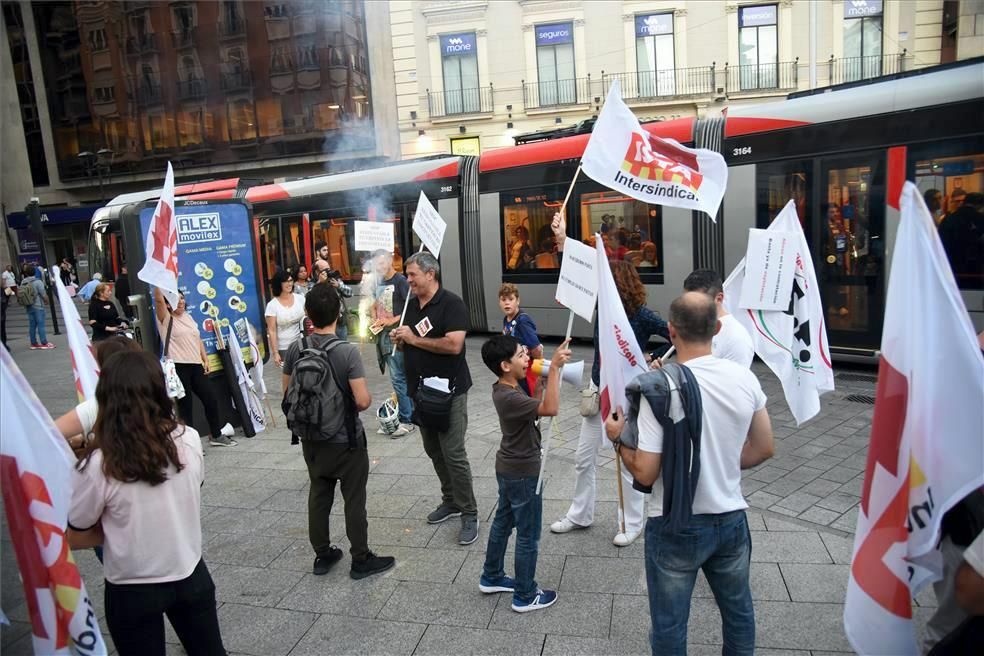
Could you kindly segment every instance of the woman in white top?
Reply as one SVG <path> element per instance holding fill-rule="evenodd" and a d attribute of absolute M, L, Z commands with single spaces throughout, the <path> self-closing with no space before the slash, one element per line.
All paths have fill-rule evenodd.
<path fill-rule="evenodd" d="M 122 352 L 109 357 L 95 392 L 99 410 L 94 429 L 95 438 L 74 472 L 72 501 L 69 511 L 69 541 L 73 548 L 104 545 L 105 602 L 107 625 L 120 655 L 165 655 L 165 613 L 189 655 L 225 655 L 216 612 L 215 586 L 202 557 L 201 512 L 201 487 L 204 481 L 204 456 L 198 432 L 176 421 L 159 362 L 150 353 Z"/>
<path fill-rule="evenodd" d="M 274 361 L 277 366 L 282 366 L 283 360 L 289 347 L 301 338 L 301 327 L 304 316 L 304 297 L 293 291 L 294 284 L 293 279 L 289 272 L 281 270 L 274 275 L 271 281 L 272 288 L 275 295 L 266 305 L 265 314 L 270 343 L 275 345 L 274 356 Z"/>

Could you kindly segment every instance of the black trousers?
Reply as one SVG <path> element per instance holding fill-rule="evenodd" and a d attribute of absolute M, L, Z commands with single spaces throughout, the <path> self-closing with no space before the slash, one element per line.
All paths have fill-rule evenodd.
<path fill-rule="evenodd" d="M 188 578 L 175 582 L 144 584 L 116 584 L 106 581 L 104 598 L 109 631 L 120 656 L 165 656 L 165 628 L 163 618 L 166 613 L 188 656 L 225 656 L 216 610 L 215 585 L 203 560 L 199 562 L 194 571 Z"/>
<path fill-rule="evenodd" d="M 193 403 L 192 394 L 196 395 L 203 405 L 211 437 L 218 437 L 223 423 L 220 419 L 217 404 L 210 384 L 201 364 L 176 363 L 175 368 L 186 392 L 185 396 L 177 401 L 179 416 L 189 426 L 193 426 Z"/>
<path fill-rule="evenodd" d="M 331 545 L 329 520 L 334 498 L 336 483 L 340 481 L 344 505 L 346 533 L 351 545 L 350 552 L 354 561 L 368 557 L 368 529 L 366 503 L 367 497 L 366 488 L 369 470 L 368 452 L 366 447 L 349 450 L 347 444 L 339 444 L 302 440 L 302 449 L 311 482 L 308 507 L 309 519 L 309 538 L 316 555 L 326 556 Z"/>
<path fill-rule="evenodd" d="M 0 301 L 0 342 L 4 346 L 8 345 L 7 344 L 6 319 L 7 309 L 9 302 L 9 297 L 4 296 Z"/>

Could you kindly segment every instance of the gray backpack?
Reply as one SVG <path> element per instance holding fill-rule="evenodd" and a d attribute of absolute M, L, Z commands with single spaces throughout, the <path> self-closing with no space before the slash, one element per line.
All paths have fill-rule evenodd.
<path fill-rule="evenodd" d="M 354 449 L 356 445 L 355 418 L 356 414 L 355 404 L 347 385 L 343 385 L 336 375 L 329 356 L 334 349 L 347 341 L 336 338 L 320 348 L 309 346 L 308 337 L 303 337 L 301 344 L 301 350 L 284 397 L 282 406 L 290 431 L 302 439 L 314 441 L 334 440 L 343 430 L 347 433 L 349 449 Z"/>

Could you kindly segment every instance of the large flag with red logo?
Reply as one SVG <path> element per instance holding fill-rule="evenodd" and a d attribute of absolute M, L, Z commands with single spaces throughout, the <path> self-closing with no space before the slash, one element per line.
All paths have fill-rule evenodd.
<path fill-rule="evenodd" d="M 745 278 L 745 261 L 743 257 L 723 285 L 725 306 L 751 336 L 756 354 L 765 362 L 780 380 L 787 403 L 798 425 L 817 415 L 820 410 L 820 394 L 834 390 L 834 379 L 821 297 L 809 246 L 797 215 L 794 201 L 790 200 L 769 226 L 768 230 L 797 234 L 793 283 L 788 308 L 782 311 L 741 308 L 739 302 Z"/>
<path fill-rule="evenodd" d="M 601 184 L 647 203 L 701 210 L 715 220 L 727 184 L 728 170 L 722 155 L 711 150 L 686 148 L 674 140 L 657 137 L 642 129 L 637 118 L 622 100 L 619 82 L 614 80 L 581 160 L 583 172 Z"/>
<path fill-rule="evenodd" d="M 99 376 L 99 372 L 89 335 L 84 326 L 75 305 L 62 282 L 57 267 L 51 267 L 51 277 L 56 286 L 58 300 L 65 322 L 70 351 L 77 394 L 80 400 L 94 398 Z"/>
<path fill-rule="evenodd" d="M 165 181 L 153 216 L 150 222 L 146 242 L 145 253 L 146 259 L 143 267 L 138 274 L 139 279 L 160 289 L 172 307 L 176 307 L 178 301 L 177 229 L 174 208 L 174 177 L 172 165 L 169 161 Z"/>
<path fill-rule="evenodd" d="M 72 491 L 72 474 L 75 457 L 6 349 L 0 348 L 0 415 L 3 419 L 3 438 L 0 442 L 0 476 L 4 505 L 31 623 L 34 652 L 38 654 L 106 654 L 107 650 L 100 631 L 95 610 L 75 562 L 65 534 Z"/>
<path fill-rule="evenodd" d="M 645 358 L 631 327 L 614 280 L 601 236 L 596 234 L 597 267 L 599 280 L 598 289 L 598 346 L 600 362 L 600 383 L 599 396 L 602 421 L 617 407 L 627 408 L 625 389 L 627 384 L 639 374 L 647 370 Z M 597 438 L 607 444 L 603 431 Z"/>
<path fill-rule="evenodd" d="M 918 188 L 906 181 L 900 201 L 901 216 L 888 288 L 874 416 L 844 613 L 845 632 L 854 649 L 861 654 L 918 654 L 910 599 L 925 584 L 941 577 L 941 561 L 937 548 L 941 516 L 968 493 L 984 484 L 984 359 L 932 219 Z"/>

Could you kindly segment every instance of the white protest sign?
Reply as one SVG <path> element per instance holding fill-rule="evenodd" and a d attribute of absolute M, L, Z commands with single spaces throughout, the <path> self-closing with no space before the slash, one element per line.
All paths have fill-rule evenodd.
<path fill-rule="evenodd" d="M 597 257 L 594 249 L 574 239 L 565 240 L 563 256 L 555 299 L 561 304 L 588 321 L 592 321 L 598 290 L 598 277 L 596 271 Z"/>
<path fill-rule="evenodd" d="M 394 251 L 394 233 L 393 224 L 384 222 L 364 221 L 355 221 L 355 251 L 367 251 L 384 250 L 391 253 Z"/>
<path fill-rule="evenodd" d="M 788 310 L 795 271 L 799 236 L 795 233 L 772 230 L 750 229 L 745 261 L 745 275 L 738 306 L 745 309 L 776 311 Z"/>
<path fill-rule="evenodd" d="M 447 225 L 440 215 L 427 198 L 423 191 L 421 191 L 412 227 L 413 231 L 420 239 L 429 251 L 435 256 L 439 256 Z"/>

